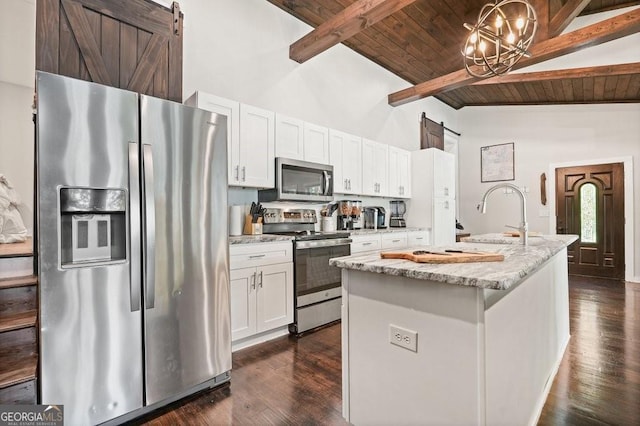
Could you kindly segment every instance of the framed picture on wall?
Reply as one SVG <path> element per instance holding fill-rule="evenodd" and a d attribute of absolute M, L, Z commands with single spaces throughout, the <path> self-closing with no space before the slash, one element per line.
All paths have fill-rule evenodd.
<path fill-rule="evenodd" d="M 515 180 L 514 155 L 514 143 L 501 144 L 481 147 L 481 182 L 491 182 Z"/>

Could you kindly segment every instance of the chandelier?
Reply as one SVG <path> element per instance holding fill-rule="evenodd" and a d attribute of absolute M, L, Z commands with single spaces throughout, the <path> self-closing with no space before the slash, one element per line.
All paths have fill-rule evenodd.
<path fill-rule="evenodd" d="M 470 75 L 478 77 L 487 77 L 507 73 L 519 61 L 522 56 L 530 56 L 527 50 L 533 40 L 537 27 L 537 21 L 534 9 L 526 0 L 504 0 L 486 4 L 479 13 L 477 24 L 472 25 L 464 23 L 464 27 L 470 31 L 465 43 L 462 53 L 465 59 L 465 68 Z"/>

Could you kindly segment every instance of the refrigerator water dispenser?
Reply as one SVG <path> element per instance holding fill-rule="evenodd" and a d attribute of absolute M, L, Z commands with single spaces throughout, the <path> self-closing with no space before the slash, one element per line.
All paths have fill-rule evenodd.
<path fill-rule="evenodd" d="M 61 254 L 61 267 L 85 266 L 126 260 L 126 190 L 117 189 L 78 188 L 61 188 L 60 192 Z"/>

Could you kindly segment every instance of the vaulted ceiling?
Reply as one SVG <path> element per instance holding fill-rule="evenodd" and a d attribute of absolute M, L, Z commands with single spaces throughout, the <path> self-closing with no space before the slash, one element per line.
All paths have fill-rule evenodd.
<path fill-rule="evenodd" d="M 388 95 L 390 105 L 399 105 L 429 96 L 434 96 L 456 109 L 471 105 L 505 105 L 640 102 L 640 63 L 623 64 L 530 73 L 513 73 L 481 80 L 468 75 L 464 68 L 461 52 L 467 32 L 462 23 L 475 23 L 480 10 L 488 0 L 267 0 L 316 29 L 299 40 L 291 40 L 290 57 L 299 62 L 305 62 L 340 42 L 414 85 L 404 90 Z M 635 33 L 640 32 L 640 8 L 572 32 L 560 35 L 576 16 L 601 12 L 640 4 L 640 0 L 530 0 L 536 11 L 538 19 L 538 32 L 534 42 L 529 49 L 531 57 L 522 59 L 513 69 L 531 65 Z"/>

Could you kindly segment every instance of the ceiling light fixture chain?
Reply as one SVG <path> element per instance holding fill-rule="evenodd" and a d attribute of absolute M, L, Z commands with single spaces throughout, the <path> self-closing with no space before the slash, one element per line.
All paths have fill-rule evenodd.
<path fill-rule="evenodd" d="M 465 59 L 465 68 L 470 75 L 483 78 L 507 73 L 524 56 L 531 56 L 527 50 L 533 40 L 537 27 L 537 21 L 535 10 L 527 0 L 503 0 L 498 2 L 485 4 L 479 13 L 477 24 L 473 25 L 464 23 L 464 27 L 470 31 L 465 43 L 462 53 Z"/>

